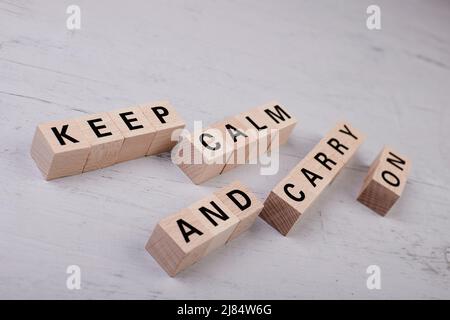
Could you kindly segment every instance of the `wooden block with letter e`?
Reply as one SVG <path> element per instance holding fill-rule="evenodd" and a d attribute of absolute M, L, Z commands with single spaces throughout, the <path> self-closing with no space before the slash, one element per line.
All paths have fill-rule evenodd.
<path fill-rule="evenodd" d="M 109 112 L 109 114 L 113 122 L 117 126 L 124 137 L 124 140 L 118 157 L 116 162 L 121 162 L 138 158 L 146 155 L 156 135 L 156 129 L 144 115 L 140 107 L 131 107 Z"/>
<path fill-rule="evenodd" d="M 141 106 L 142 111 L 152 125 L 156 130 L 156 135 L 147 152 L 146 155 L 153 155 L 169 151 L 175 146 L 178 140 L 179 131 L 185 127 L 185 123 L 173 107 L 168 101 L 161 101 Z"/>
<path fill-rule="evenodd" d="M 146 249 L 170 276 L 174 276 L 214 250 L 223 245 L 250 227 L 263 206 L 248 188 L 237 181 L 219 190 L 215 194 L 208 196 L 173 215 L 161 220 L 155 228 L 146 245 Z"/>
<path fill-rule="evenodd" d="M 83 172 L 94 170 L 110 166 L 116 163 L 124 140 L 124 138 L 119 129 L 111 119 L 108 113 L 98 113 L 100 114 L 87 115 L 77 119 L 79 126 L 91 148 L 86 162 L 84 167 Z"/>
<path fill-rule="evenodd" d="M 31 155 L 40 170 L 43 174 L 46 180 L 82 173 L 84 167 L 91 149 L 90 145 L 86 140 L 83 133 L 76 120 L 63 120 L 59 121 L 54 121 L 38 125 L 33 140 L 31 150 Z"/>
<path fill-rule="evenodd" d="M 369 171 L 365 179 L 360 193 L 357 200 L 362 203 L 377 213 L 383 216 L 387 214 L 392 207 L 402 194 L 406 185 L 407 179 L 411 166 L 411 161 L 406 157 L 400 154 L 388 147 L 384 147 L 369 169 Z"/>
<path fill-rule="evenodd" d="M 251 192 L 248 188 L 238 181 L 236 181 L 223 188 L 222 188 L 214 193 L 231 211 L 239 220 L 239 223 L 229 238 L 228 241 L 232 240 L 237 237 L 251 227 L 263 208 L 263 204 L 254 193 Z"/>
<path fill-rule="evenodd" d="M 266 222 L 282 234 L 286 236 L 301 216 L 319 196 L 322 192 L 333 180 L 343 167 L 355 153 L 364 140 L 364 136 L 360 131 L 346 123 L 339 123 L 336 127 L 332 129 L 294 169 L 272 190 L 264 204 L 264 208 L 260 215 Z"/>

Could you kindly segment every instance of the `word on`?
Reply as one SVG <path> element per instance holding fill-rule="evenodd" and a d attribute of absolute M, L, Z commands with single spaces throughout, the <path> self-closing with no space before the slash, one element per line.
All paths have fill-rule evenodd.
<path fill-rule="evenodd" d="M 72 175 L 105 167 L 121 162 L 149 155 L 154 155 L 171 150 L 176 142 L 171 135 L 184 128 L 185 124 L 168 101 L 154 103 L 107 112 L 89 115 L 74 119 L 54 121 L 38 125 L 34 137 L 31 149 L 31 154 L 38 167 L 42 172 L 46 180 Z"/>
<path fill-rule="evenodd" d="M 369 169 L 368 173 L 365 179 L 360 193 L 357 200 L 382 216 L 386 215 L 402 194 L 406 185 L 407 179 L 411 166 L 411 161 L 407 158 L 399 155 L 389 147 L 384 147 Z"/>
<path fill-rule="evenodd" d="M 298 121 L 275 101 L 214 124 L 203 130 L 196 130 L 182 139 L 176 148 L 176 152 L 172 154 L 172 159 L 179 167 L 195 184 L 199 184 L 228 171 L 240 164 L 245 164 L 251 162 L 256 158 L 271 150 L 277 150 L 280 145 L 286 143 L 297 122 Z"/>
<path fill-rule="evenodd" d="M 263 208 L 263 204 L 247 187 L 236 181 L 211 195 L 172 215 L 161 220 L 155 228 L 146 246 L 147 250 L 167 273 L 172 277 L 196 262 L 214 250 L 240 235 L 252 225 Z"/>
<path fill-rule="evenodd" d="M 365 138 L 361 132 L 346 123 L 339 123 L 336 127 L 329 132 L 313 149 L 270 193 L 264 204 L 264 208 L 260 216 L 270 225 L 282 234 L 286 236 L 299 218 L 308 208 L 321 193 L 334 179 L 345 165 L 351 158 L 362 143 Z"/>

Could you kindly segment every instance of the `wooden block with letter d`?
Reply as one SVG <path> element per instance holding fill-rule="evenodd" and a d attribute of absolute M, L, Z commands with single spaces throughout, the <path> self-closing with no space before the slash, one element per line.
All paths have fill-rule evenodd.
<path fill-rule="evenodd" d="M 364 136 L 360 131 L 344 122 L 339 124 L 328 133 L 313 149 L 270 193 L 264 204 L 264 208 L 260 215 L 260 217 L 282 234 L 286 236 L 298 220 L 318 197 L 322 192 L 333 180 L 344 166 L 355 153 L 364 140 Z"/>
<path fill-rule="evenodd" d="M 214 193 L 239 220 L 237 227 L 235 229 L 229 238 L 228 241 L 232 240 L 237 237 L 251 227 L 263 208 L 262 202 L 248 188 L 238 181 L 234 181 L 234 182 L 222 188 Z"/>
<path fill-rule="evenodd" d="M 85 137 L 77 121 L 73 120 L 68 120 L 54 121 L 38 125 L 33 140 L 31 150 L 31 155 L 40 170 L 43 174 L 46 180 L 82 173 L 85 164 L 87 160 L 91 148 L 90 144 L 86 141 Z"/>
<path fill-rule="evenodd" d="M 114 123 L 119 129 L 124 138 L 124 140 L 118 157 L 116 162 L 121 162 L 138 158 L 146 155 L 156 135 L 156 129 L 144 115 L 140 107 L 131 107 L 113 111 L 108 113 Z"/>
<path fill-rule="evenodd" d="M 87 115 L 77 119 L 79 126 L 91 148 L 86 162 L 84 167 L 83 172 L 94 170 L 110 166 L 116 163 L 124 140 L 123 136 L 118 128 L 111 119 L 108 113 L 98 113 L 100 114 Z"/>
<path fill-rule="evenodd" d="M 402 194 L 406 185 L 407 179 L 411 166 L 411 161 L 406 157 L 398 153 L 389 147 L 384 147 L 369 169 L 369 171 L 365 179 L 360 193 L 357 200 L 380 215 L 385 216 Z"/>
<path fill-rule="evenodd" d="M 171 104 L 167 100 L 153 103 L 140 106 L 143 113 L 156 130 L 156 135 L 147 152 L 146 155 L 153 155 L 169 151 L 175 146 L 178 140 L 179 131 L 185 127 L 185 122 L 179 115 Z"/>

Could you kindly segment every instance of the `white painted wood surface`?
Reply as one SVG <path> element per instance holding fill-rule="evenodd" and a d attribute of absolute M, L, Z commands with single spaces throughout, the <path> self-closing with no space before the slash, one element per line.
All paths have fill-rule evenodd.
<path fill-rule="evenodd" d="M 365 298 L 450 298 L 450 2 L 442 0 L 422 1 L 376 1 L 382 12 L 382 31 L 369 31 L 365 26 L 367 1 L 133 1 L 121 6 L 119 1 L 7 1 L 0 1 L 0 187 L 0 298 L 147 298 Z M 193 120 L 212 122 L 275 98 L 297 115 L 299 122 L 287 146 L 282 147 L 280 171 L 276 176 L 259 176 L 258 167 L 237 169 L 200 186 L 194 186 L 170 160 L 168 155 L 143 158 L 89 173 L 48 182 L 44 181 L 28 153 L 35 127 L 40 122 L 82 115 L 159 99 L 170 99 L 192 128 Z M 347 119 L 369 136 L 355 158 L 286 239 L 259 219 L 249 232 L 173 279 L 168 277 L 143 248 L 157 221 L 238 178 L 264 199 L 270 190 L 319 140 L 339 119 Z M 386 142 L 413 159 L 413 170 L 403 197 L 385 219 L 377 216 L 355 200 L 368 166 Z M 67 31 L 65 10 L 70 3 L 81 6 L 81 30 Z M 82 290 L 68 290 L 65 285 L 68 265 L 80 265 L 82 272 Z M 366 289 L 366 268 L 373 263 L 381 268 L 382 290 Z"/>

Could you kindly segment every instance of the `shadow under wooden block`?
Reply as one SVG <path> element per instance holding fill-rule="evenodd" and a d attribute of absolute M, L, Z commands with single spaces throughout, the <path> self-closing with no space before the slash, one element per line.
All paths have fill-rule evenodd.
<path fill-rule="evenodd" d="M 227 241 L 233 240 L 252 226 L 258 216 L 263 208 L 262 202 L 258 199 L 256 195 L 250 191 L 248 187 L 244 186 L 240 181 L 236 181 L 222 188 L 214 193 L 239 220 L 239 223 Z"/>
<path fill-rule="evenodd" d="M 124 140 L 123 136 L 118 128 L 111 119 L 108 113 L 99 113 L 97 114 L 89 115 L 78 118 L 77 121 L 80 128 L 91 147 L 87 160 L 84 166 L 83 172 L 90 171 L 110 166 L 116 163 Z"/>
<path fill-rule="evenodd" d="M 310 206 L 313 202 L 336 177 L 344 166 L 354 154 L 364 140 L 364 136 L 360 132 L 353 128 L 349 131 L 350 126 L 347 124 L 340 123 L 323 139 L 319 142 L 303 160 L 274 188 L 265 202 L 263 210 L 260 215 L 267 223 L 284 235 L 288 233 L 300 217 Z"/>
<path fill-rule="evenodd" d="M 206 255 L 225 244 L 231 236 L 239 223 L 239 219 L 233 214 L 232 210 L 225 205 L 219 198 L 214 195 L 211 195 L 193 204 L 188 207 L 197 218 L 198 216 L 202 223 L 213 236 L 204 255 Z"/>
<path fill-rule="evenodd" d="M 200 133 L 195 133 L 183 138 L 176 147 L 174 161 L 178 166 L 191 180 L 194 184 L 200 184 L 216 176 L 220 175 L 224 167 L 232 152 L 233 148 L 220 138 L 222 135 L 219 129 L 209 128 Z"/>
<path fill-rule="evenodd" d="M 53 121 L 38 125 L 33 140 L 31 150 L 31 155 L 40 170 L 43 174 L 46 180 L 82 173 L 85 164 L 89 154 L 91 147 L 79 126 L 76 120 L 69 120 Z"/>
<path fill-rule="evenodd" d="M 166 272 L 172 277 L 196 262 L 204 255 L 210 244 L 214 236 L 203 223 L 201 217 L 193 214 L 189 209 L 183 209 L 178 213 L 161 220 L 155 228 L 151 236 L 146 245 L 146 249 Z"/>
<path fill-rule="evenodd" d="M 404 191 L 411 166 L 411 162 L 407 157 L 400 155 L 391 148 L 385 146 L 371 166 L 366 177 L 365 177 L 363 186 L 357 200 L 380 215 L 385 216 L 400 197 Z"/>
<path fill-rule="evenodd" d="M 156 130 L 155 128 L 144 115 L 140 107 L 131 107 L 117 110 L 108 113 L 114 123 L 119 129 L 124 138 L 124 140 L 118 157 L 116 162 L 121 162 L 138 158 L 145 156 L 156 135 Z"/>
<path fill-rule="evenodd" d="M 146 153 L 147 156 L 170 151 L 175 146 L 178 141 L 179 131 L 185 127 L 185 123 L 173 107 L 168 101 L 161 101 L 141 106 L 142 111 L 146 117 L 156 130 L 156 135 Z"/>

